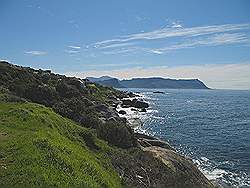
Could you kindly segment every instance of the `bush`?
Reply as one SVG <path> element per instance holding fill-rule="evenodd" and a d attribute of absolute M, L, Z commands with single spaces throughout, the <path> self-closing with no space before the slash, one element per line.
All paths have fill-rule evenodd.
<path fill-rule="evenodd" d="M 26 102 L 26 100 L 17 96 L 10 94 L 0 94 L 0 102 Z"/>
<path fill-rule="evenodd" d="M 35 102 L 43 104 L 46 106 L 52 106 L 58 99 L 57 94 L 55 88 L 45 85 L 38 85 L 40 86 L 35 85 L 31 85 L 25 89 L 24 93 L 24 97 L 29 99 L 33 102 Z"/>
<path fill-rule="evenodd" d="M 10 91 L 6 88 L 2 86 L 0 86 L 0 94 L 10 94 Z"/>
<path fill-rule="evenodd" d="M 66 98 L 78 97 L 81 96 L 81 92 L 80 94 L 79 90 L 76 89 L 76 87 L 74 87 L 63 82 L 59 82 L 56 87 L 56 90 L 61 97 Z"/>
<path fill-rule="evenodd" d="M 12 94 L 11 93 L 9 90 L 4 87 L 0 86 L 0 102 L 25 102 L 26 100 Z"/>
<path fill-rule="evenodd" d="M 53 105 L 53 110 L 63 116 L 71 119 L 77 122 L 86 127 L 91 128 L 95 128 L 99 127 L 97 125 L 101 123 L 101 122 L 98 118 L 97 114 L 93 111 L 89 110 L 90 109 L 86 106 L 85 101 L 77 98 L 73 98 L 71 99 L 67 99 L 62 102 L 59 102 Z"/>
<path fill-rule="evenodd" d="M 122 148 L 129 148 L 135 146 L 136 141 L 134 137 L 133 132 L 130 127 L 126 126 L 126 124 L 125 123 L 117 122 L 108 122 L 98 128 L 97 131 L 98 136 L 103 139 L 107 141 L 111 144 Z"/>
<path fill-rule="evenodd" d="M 93 131 L 88 130 L 88 131 L 86 130 L 82 132 L 79 132 L 79 135 L 82 140 L 83 138 L 83 140 L 88 148 L 96 150 L 97 150 L 101 149 L 96 145 L 95 140 L 96 142 L 96 136 L 95 136 Z"/>

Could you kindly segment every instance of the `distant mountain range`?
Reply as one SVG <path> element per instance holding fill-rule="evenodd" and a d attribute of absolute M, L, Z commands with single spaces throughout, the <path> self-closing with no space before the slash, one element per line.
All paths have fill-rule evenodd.
<path fill-rule="evenodd" d="M 87 79 L 91 81 L 102 85 L 107 86 L 118 88 L 156 88 L 161 89 L 159 88 L 178 89 L 209 89 L 203 82 L 197 79 L 167 79 L 158 77 L 146 78 L 134 78 L 130 80 L 121 80 L 107 76 L 103 76 L 99 78 L 93 77 L 87 77 Z"/>

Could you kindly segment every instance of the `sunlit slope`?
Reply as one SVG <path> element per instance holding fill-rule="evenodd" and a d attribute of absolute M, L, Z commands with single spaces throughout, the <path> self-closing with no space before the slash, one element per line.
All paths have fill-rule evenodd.
<path fill-rule="evenodd" d="M 40 186 L 45 187 L 53 186 L 68 187 L 120 187 L 120 179 L 112 167 L 110 162 L 107 157 L 107 153 L 110 149 L 105 143 L 97 139 L 91 131 L 78 125 L 71 121 L 56 114 L 52 110 L 41 105 L 29 103 L 0 103 L 0 187 L 11 187 L 15 186 L 32 187 L 36 187 Z"/>

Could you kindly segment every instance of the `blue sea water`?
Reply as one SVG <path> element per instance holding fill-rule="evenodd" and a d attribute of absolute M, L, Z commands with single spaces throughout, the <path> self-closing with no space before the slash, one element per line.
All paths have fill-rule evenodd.
<path fill-rule="evenodd" d="M 144 96 L 144 100 L 150 103 L 150 108 L 147 113 L 141 114 L 140 117 L 144 124 L 137 130 L 152 135 L 167 141 L 178 150 L 182 154 L 192 158 L 193 160 L 209 179 L 215 180 L 225 187 L 250 187 L 250 91 L 218 90 L 178 90 L 170 89 L 161 90 L 166 94 L 152 93 L 157 89 L 129 89 L 129 91 L 138 92 Z"/>

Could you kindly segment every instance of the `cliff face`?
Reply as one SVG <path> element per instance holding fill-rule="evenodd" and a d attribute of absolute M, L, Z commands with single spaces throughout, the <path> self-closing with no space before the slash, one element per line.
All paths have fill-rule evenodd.
<path fill-rule="evenodd" d="M 9 186 L 15 185 L 62 186 L 113 187 L 129 186 L 134 187 L 191 187 L 203 188 L 214 187 L 195 166 L 192 162 L 174 152 L 168 144 L 143 135 L 135 135 L 125 119 L 119 117 L 116 108 L 123 98 L 134 96 L 134 94 L 119 91 L 96 84 L 86 80 L 54 74 L 49 71 L 38 70 L 12 65 L 6 62 L 0 62 L 0 171 L 0 185 Z M 53 177 L 49 174 L 58 174 Z M 78 163 L 74 160 L 77 158 Z"/>

